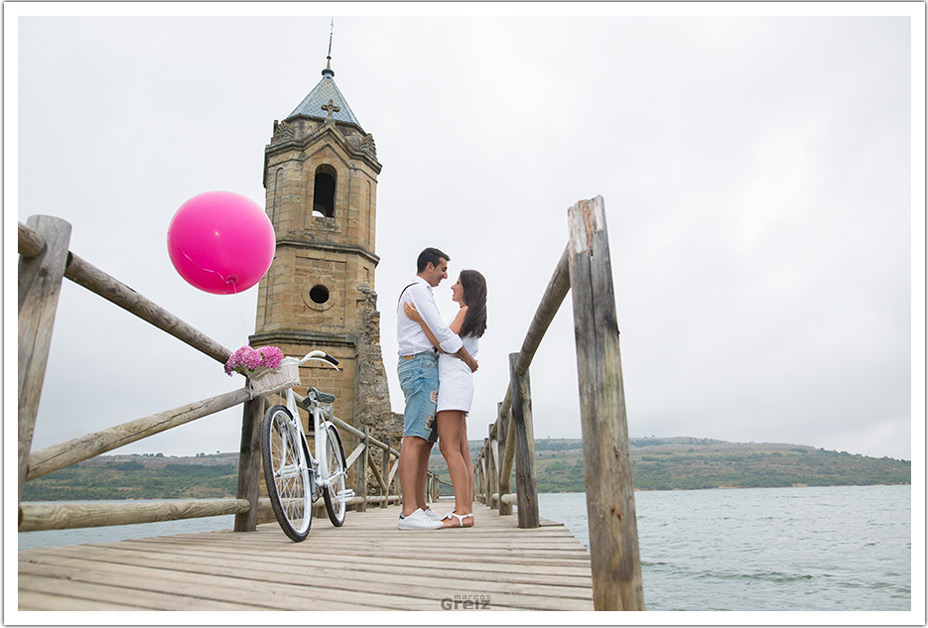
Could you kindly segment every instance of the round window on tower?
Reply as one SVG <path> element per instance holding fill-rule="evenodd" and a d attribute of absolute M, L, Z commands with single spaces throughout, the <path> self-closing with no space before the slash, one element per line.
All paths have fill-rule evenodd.
<path fill-rule="evenodd" d="M 333 306 L 333 302 L 332 295 L 329 288 L 321 283 L 317 281 L 310 280 L 303 285 L 302 291 L 302 297 L 305 305 L 312 309 L 319 311 L 324 311 Z"/>
<path fill-rule="evenodd" d="M 329 298 L 329 290 L 325 286 L 317 285 L 310 289 L 310 297 L 313 302 L 318 305 L 322 305 L 328 302 Z"/>

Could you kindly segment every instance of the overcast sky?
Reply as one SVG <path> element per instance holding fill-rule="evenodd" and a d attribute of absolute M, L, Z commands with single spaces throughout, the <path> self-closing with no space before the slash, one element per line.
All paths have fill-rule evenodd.
<path fill-rule="evenodd" d="M 337 83 L 365 131 L 373 134 L 382 168 L 377 189 L 377 283 L 384 355 L 394 411 L 404 404 L 395 373 L 395 297 L 414 273 L 415 256 L 427 245 L 449 252 L 451 279 L 434 291 L 444 314 L 453 316 L 450 287 L 461 268 L 476 268 L 489 279 L 488 331 L 482 340 L 469 438 L 482 440 L 507 387 L 508 353 L 517 350 L 567 239 L 567 208 L 581 199 L 604 196 L 611 246 L 630 436 L 695 436 L 735 441 L 784 442 L 910 460 L 914 433 L 924 435 L 924 233 L 923 176 L 910 154 L 923 154 L 923 125 L 913 129 L 913 38 L 922 65 L 924 5 L 910 3 L 898 17 L 879 6 L 838 3 L 823 17 L 760 14 L 753 5 L 725 4 L 711 15 L 694 7 L 675 17 L 663 6 L 598 5 L 593 16 L 529 14 L 573 11 L 556 4 L 509 8 L 510 17 L 475 15 L 480 11 L 505 12 L 488 4 L 468 5 L 458 17 L 432 5 L 412 5 L 419 15 L 367 17 L 358 5 L 284 5 L 279 15 L 191 17 L 166 15 L 184 5 L 155 5 L 161 16 L 80 16 L 25 16 L 30 7 L 6 5 L 7 51 L 6 131 L 17 151 L 6 155 L 7 396 L 11 371 L 14 222 L 35 214 L 57 215 L 72 223 L 71 250 L 233 350 L 246 342 L 255 325 L 256 287 L 237 297 L 202 294 L 179 278 L 167 255 L 166 229 L 179 205 L 207 190 L 233 190 L 264 205 L 263 153 L 276 121 L 285 118 L 322 77 L 332 11 L 336 11 L 332 63 Z M 37 448 L 235 389 L 245 380 L 225 376 L 221 365 L 69 281 L 64 282 L 34 442 Z M 572 320 L 568 298 L 537 353 L 531 372 L 536 438 L 581 436 Z M 241 407 L 117 450 L 177 454 L 239 450 Z M 215 5 L 215 12 L 263 12 L 248 5 Z M 776 14 L 804 10 L 799 2 L 773 6 Z M 104 3 L 98 14 L 132 10 Z M 923 120 L 923 100 L 916 101 L 914 115 Z"/>

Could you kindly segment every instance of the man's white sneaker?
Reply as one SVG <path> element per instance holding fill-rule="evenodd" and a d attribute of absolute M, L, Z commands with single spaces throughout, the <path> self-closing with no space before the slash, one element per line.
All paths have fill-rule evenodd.
<path fill-rule="evenodd" d="M 444 519 L 440 515 L 431 509 L 428 505 L 427 508 L 423 511 L 428 518 L 434 521 L 441 521 Z"/>
<path fill-rule="evenodd" d="M 445 526 L 439 521 L 434 521 L 430 519 L 422 509 L 418 509 L 406 517 L 400 516 L 398 526 L 400 530 L 434 530 L 441 529 Z"/>

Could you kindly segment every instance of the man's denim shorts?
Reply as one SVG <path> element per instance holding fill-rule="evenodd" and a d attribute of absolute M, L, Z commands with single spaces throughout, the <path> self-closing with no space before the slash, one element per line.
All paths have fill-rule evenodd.
<path fill-rule="evenodd" d="M 438 388 L 438 355 L 431 350 L 408 357 L 400 357 L 397 369 L 398 377 L 405 397 L 404 428 L 404 437 L 413 436 L 419 437 L 433 443 L 437 441 L 437 423 L 435 419 Z"/>

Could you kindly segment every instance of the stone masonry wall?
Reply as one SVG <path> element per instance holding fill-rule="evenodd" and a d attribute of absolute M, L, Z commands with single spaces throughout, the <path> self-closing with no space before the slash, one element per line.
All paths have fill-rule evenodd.
<path fill-rule="evenodd" d="M 366 296 L 358 302 L 359 334 L 357 340 L 356 382 L 357 386 L 355 416 L 359 424 L 370 426 L 372 436 L 398 449 L 403 429 L 402 416 L 392 412 L 386 375 L 382 357 L 379 323 L 380 315 L 376 308 L 376 293 L 362 287 L 362 293 Z"/>

